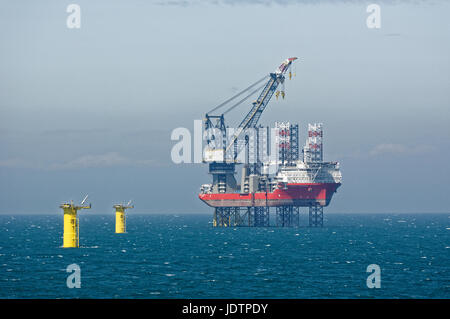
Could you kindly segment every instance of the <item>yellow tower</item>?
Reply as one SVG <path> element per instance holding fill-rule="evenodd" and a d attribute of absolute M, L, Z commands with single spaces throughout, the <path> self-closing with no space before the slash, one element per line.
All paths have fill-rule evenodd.
<path fill-rule="evenodd" d="M 64 213 L 64 223 L 63 246 L 65 248 L 74 248 L 79 247 L 79 221 L 77 217 L 77 211 L 81 209 L 88 209 L 92 208 L 90 203 L 89 206 L 82 206 L 86 200 L 88 196 L 86 196 L 79 206 L 74 205 L 72 201 L 69 203 L 60 204 L 60 208 L 62 208 Z"/>
<path fill-rule="evenodd" d="M 131 200 L 127 203 L 127 205 L 118 204 L 113 206 L 116 210 L 116 223 L 115 232 L 118 233 L 125 233 L 126 231 L 126 221 L 125 210 L 127 209 L 134 208 L 134 206 L 130 206 Z"/>

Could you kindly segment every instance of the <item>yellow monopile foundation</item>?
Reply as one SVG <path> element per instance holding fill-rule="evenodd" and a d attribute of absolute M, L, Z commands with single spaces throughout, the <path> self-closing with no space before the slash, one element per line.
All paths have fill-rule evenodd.
<path fill-rule="evenodd" d="M 134 206 L 122 205 L 115 205 L 113 206 L 116 210 L 116 223 L 115 232 L 118 233 L 125 233 L 126 231 L 126 221 L 125 210 L 127 209 L 134 208 Z"/>
<path fill-rule="evenodd" d="M 90 209 L 92 205 L 86 206 L 77 206 L 72 203 L 64 203 L 59 207 L 63 209 L 64 217 L 64 223 L 63 246 L 65 248 L 74 248 L 79 247 L 79 221 L 77 217 L 77 211 L 81 209 Z"/>

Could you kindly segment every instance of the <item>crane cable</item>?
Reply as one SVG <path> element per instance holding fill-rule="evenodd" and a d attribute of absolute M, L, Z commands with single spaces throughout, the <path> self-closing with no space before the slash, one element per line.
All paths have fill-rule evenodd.
<path fill-rule="evenodd" d="M 247 124 L 251 121 L 254 116 L 259 109 L 262 103 L 266 97 L 270 90 L 271 89 L 268 89 L 263 97 L 261 101 L 257 101 L 258 103 L 257 107 L 255 108 L 250 117 L 246 122 L 245 124 L 241 126 L 242 122 L 239 126 L 238 129 L 238 133 L 233 135 L 233 139 L 231 143 L 230 142 L 226 148 L 227 151 L 231 146 L 235 142 L 242 132 L 244 130 L 247 128 Z M 274 84 L 276 80 L 274 79 L 273 79 L 271 84 L 270 82 L 270 87 Z"/>
<path fill-rule="evenodd" d="M 264 85 L 260 86 L 244 98 L 242 99 L 238 102 L 223 112 L 223 116 L 224 115 L 232 110 L 239 105 L 245 101 L 250 97 L 256 93 L 263 88 L 266 84 L 262 84 Z"/>
<path fill-rule="evenodd" d="M 256 82 L 242 91 L 232 97 L 228 99 L 224 102 L 220 104 L 207 113 L 207 114 L 211 113 L 215 111 L 226 104 L 238 97 L 258 84 L 266 79 L 269 75 L 266 75 L 261 79 Z M 236 105 L 232 107 L 235 108 L 233 107 L 238 106 Z"/>

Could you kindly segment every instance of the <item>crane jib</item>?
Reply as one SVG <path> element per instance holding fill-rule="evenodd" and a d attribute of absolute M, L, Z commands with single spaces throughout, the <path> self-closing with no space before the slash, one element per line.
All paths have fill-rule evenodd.
<path fill-rule="evenodd" d="M 207 113 L 208 114 L 209 114 L 215 111 L 223 106 L 227 104 L 249 90 L 254 87 L 258 84 L 265 80 L 268 76 L 269 75 L 267 75 L 262 78 L 245 89 L 220 104 Z M 227 113 L 231 109 L 235 107 L 233 105 L 231 108 L 224 112 L 225 113 Z M 240 102 L 235 105 L 236 106 L 242 102 Z"/>
<path fill-rule="evenodd" d="M 289 68 L 293 61 L 297 60 L 297 57 L 287 59 L 278 67 L 274 73 L 271 73 L 219 105 L 205 115 L 205 129 L 214 128 L 219 129 L 222 133 L 224 144 L 227 143 L 226 132 L 227 131 L 224 120 L 224 114 L 232 110 L 246 100 L 260 89 L 263 88 L 256 101 L 252 103 L 252 108 L 246 115 L 235 131 L 228 145 L 220 150 L 215 151 L 214 147 L 208 151 L 207 156 L 203 157 L 205 162 L 217 162 L 221 156 L 224 163 L 227 157 L 227 154 L 231 147 L 234 146 L 234 152 L 233 156 L 235 161 L 243 144 L 247 145 L 247 139 L 244 144 L 238 139 L 245 130 L 256 126 L 263 112 L 280 83 L 284 83 L 285 78 L 284 75 Z M 209 114 L 228 104 L 231 101 L 242 95 L 253 88 L 268 77 L 270 77 L 266 84 L 258 88 L 227 109 L 219 116 Z M 284 99 L 284 87 L 281 93 Z M 211 118 L 217 121 L 214 124 L 211 120 Z"/>
<path fill-rule="evenodd" d="M 253 107 L 238 127 L 238 131 L 234 135 L 231 142 L 229 144 L 226 149 L 228 151 L 229 149 L 235 142 L 243 131 L 248 128 L 256 125 L 262 112 L 276 89 L 278 85 L 278 83 L 284 79 L 284 75 L 277 75 L 271 72 L 270 77 L 271 77 Z"/>

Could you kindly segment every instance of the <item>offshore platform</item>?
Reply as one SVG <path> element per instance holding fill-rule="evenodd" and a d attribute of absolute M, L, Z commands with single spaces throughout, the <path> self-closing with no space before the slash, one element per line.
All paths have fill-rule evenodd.
<path fill-rule="evenodd" d="M 112 207 L 115 208 L 116 212 L 116 220 L 115 233 L 126 233 L 126 217 L 125 212 L 127 209 L 131 209 L 134 208 L 134 205 L 130 205 L 131 203 L 131 199 L 126 205 L 122 204 L 117 204 Z"/>
<path fill-rule="evenodd" d="M 309 124 L 307 141 L 300 156 L 299 143 L 299 124 L 287 122 L 275 122 L 275 127 L 271 129 L 257 124 L 272 96 L 285 98 L 285 74 L 289 73 L 289 80 L 296 73 L 292 71 L 292 64 L 297 58 L 287 58 L 276 70 L 214 108 L 204 116 L 204 126 L 207 144 L 203 153 L 203 162 L 209 164 L 209 172 L 212 176 L 212 183 L 201 185 L 199 199 L 214 208 L 213 227 L 233 227 L 238 226 L 261 227 L 275 226 L 284 227 L 299 226 L 299 218 L 301 207 L 309 208 L 309 227 L 323 227 L 323 207 L 328 206 L 333 195 L 341 184 L 342 178 L 338 162 L 323 162 L 323 125 L 319 123 Z M 231 128 L 225 125 L 224 115 L 260 91 L 259 97 L 252 103 L 251 109 L 236 128 Z M 239 184 L 236 179 L 236 167 L 243 163 Z M 275 207 L 275 224 L 270 224 L 270 212 Z M 251 92 L 230 107 L 229 103 L 251 90 Z M 226 105 L 229 107 L 219 115 L 211 114 Z"/>
<path fill-rule="evenodd" d="M 79 220 L 77 216 L 78 210 L 85 209 L 89 209 L 92 207 L 91 204 L 85 206 L 84 204 L 88 197 L 86 194 L 86 197 L 81 201 L 80 205 L 75 205 L 72 200 L 70 203 L 64 203 L 59 206 L 63 209 L 64 218 L 64 222 L 63 241 L 63 246 L 61 247 L 68 248 L 79 248 Z"/>

